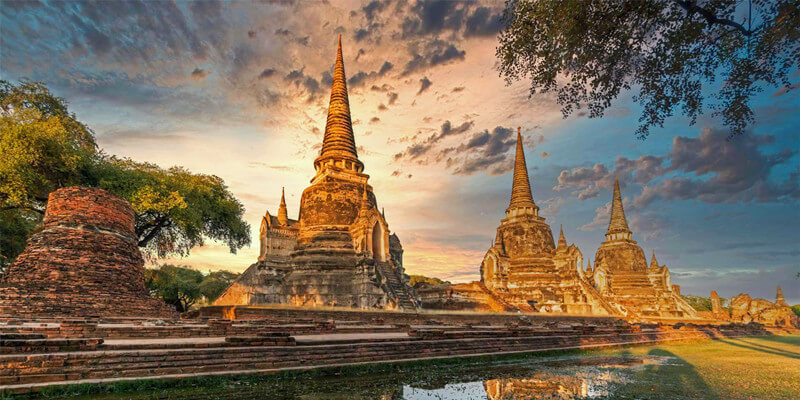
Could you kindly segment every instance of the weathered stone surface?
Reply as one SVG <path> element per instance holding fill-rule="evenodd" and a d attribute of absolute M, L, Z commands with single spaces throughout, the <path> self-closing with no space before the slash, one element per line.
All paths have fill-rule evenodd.
<path fill-rule="evenodd" d="M 341 46 L 339 42 L 327 122 L 321 153 L 314 163 L 316 174 L 311 183 L 303 192 L 300 203 L 299 220 L 288 219 L 284 195 L 276 218 L 267 212 L 262 220 L 260 236 L 261 250 L 258 262 L 253 265 L 214 302 L 219 305 L 280 303 L 301 306 L 337 306 L 361 308 L 392 308 L 415 309 L 416 303 L 402 265 L 402 247 L 396 235 L 391 235 L 384 214 L 378 211 L 377 200 L 368 182 L 369 176 L 363 173 L 364 167 L 357 155 L 352 127 Z"/>
<path fill-rule="evenodd" d="M 30 237 L 24 251 L 9 268 L 0 282 L 0 316 L 30 316 L 65 317 L 98 316 L 176 317 L 175 310 L 158 299 L 150 297 L 144 283 L 142 258 L 134 231 L 134 214 L 130 205 L 124 200 L 100 189 L 69 187 L 52 192 L 49 197 L 42 229 Z"/>
<path fill-rule="evenodd" d="M 593 271 L 587 271 L 595 288 L 599 291 L 605 300 L 611 304 L 629 319 L 652 318 L 681 318 L 696 319 L 700 316 L 689 304 L 680 297 L 679 288 L 671 284 L 671 276 L 667 267 L 659 265 L 654 252 L 649 267 L 643 250 L 632 238 L 632 233 L 627 224 L 624 212 L 619 182 L 615 180 L 611 215 L 606 237 L 606 241 L 602 243 L 595 256 L 595 267 Z"/>
<path fill-rule="evenodd" d="M 796 327 L 800 327 L 800 320 L 782 298 L 782 292 L 778 288 L 778 295 L 775 303 L 759 298 L 754 299 L 746 294 L 739 294 L 731 300 L 731 321 L 745 323 L 755 322 L 769 326 L 788 327 L 792 326 Z"/>
<path fill-rule="evenodd" d="M 458 296 L 451 294 L 449 298 L 465 297 L 485 302 L 484 307 L 498 311 L 518 310 L 522 311 L 582 314 L 611 315 L 617 312 L 600 298 L 599 294 L 586 279 L 582 266 L 582 254 L 576 246 L 567 244 L 562 231 L 557 248 L 550 227 L 540 215 L 532 196 L 524 154 L 521 135 L 518 131 L 516 153 L 511 200 L 505 217 L 497 229 L 496 238 L 484 257 L 481 267 L 481 283 L 475 285 L 476 290 L 469 290 L 465 287 L 451 287 L 449 292 L 461 292 Z"/>

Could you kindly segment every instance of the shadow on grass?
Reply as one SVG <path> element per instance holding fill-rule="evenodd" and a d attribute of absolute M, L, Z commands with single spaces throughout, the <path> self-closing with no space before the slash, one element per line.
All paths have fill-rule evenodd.
<path fill-rule="evenodd" d="M 718 341 L 733 346 L 755 351 L 776 355 L 796 359 L 800 359 L 800 353 L 790 351 L 783 349 L 773 347 L 750 342 L 744 342 L 734 339 L 715 339 Z"/>
<path fill-rule="evenodd" d="M 636 379 L 618 388 L 610 398 L 654 399 L 694 399 L 699 398 L 711 400 L 717 400 L 721 399 L 697 372 L 694 366 L 672 352 L 655 347 L 646 354 L 651 357 L 668 357 L 670 362 L 647 365 L 636 373 Z"/>

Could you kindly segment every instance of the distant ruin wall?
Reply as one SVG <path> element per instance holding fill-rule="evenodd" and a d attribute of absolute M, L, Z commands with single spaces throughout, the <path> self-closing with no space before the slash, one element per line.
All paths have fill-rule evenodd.
<path fill-rule="evenodd" d="M 143 262 L 134 231 L 134 212 L 128 202 L 101 189 L 78 187 L 58 189 L 50 194 L 41 230 L 31 236 L 24 250 L 10 267 L 0 282 L 0 316 L 25 316 L 70 317 L 93 316 L 176 317 L 175 310 L 160 300 L 150 297 L 144 283 Z"/>

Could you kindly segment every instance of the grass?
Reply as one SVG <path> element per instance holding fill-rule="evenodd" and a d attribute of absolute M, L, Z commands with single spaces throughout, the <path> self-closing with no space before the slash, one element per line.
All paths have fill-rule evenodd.
<path fill-rule="evenodd" d="M 408 363 L 353 366 L 300 372 L 289 372 L 263 376 L 213 377 L 166 381 L 150 380 L 101 385 L 76 385 L 57 388 L 41 393 L 36 397 L 59 398 L 67 397 L 78 398 L 135 399 L 157 398 L 182 399 L 202 398 L 215 399 L 249 398 L 288 399 L 350 399 L 399 398 L 404 386 L 425 389 L 443 388 L 447 385 L 509 377 L 523 378 L 540 374 L 571 375 L 577 371 L 597 375 L 607 373 L 608 369 L 589 367 L 579 364 L 564 365 L 563 359 L 595 360 L 633 356 L 666 356 L 672 361 L 664 364 L 647 364 L 639 367 L 624 369 L 625 380 L 610 387 L 611 399 L 800 399 L 800 336 L 771 336 L 639 346 L 593 350 L 569 351 L 463 359 L 417 361 Z M 462 399 L 457 395 L 441 399 Z"/>
<path fill-rule="evenodd" d="M 679 358 L 674 365 L 662 365 L 650 367 L 638 372 L 635 381 L 619 388 L 614 397 L 631 398 L 669 398 L 734 399 L 800 399 L 800 336 L 770 336 L 766 337 L 732 338 L 714 341 L 680 343 L 633 347 L 622 350 L 603 350 L 597 353 L 618 353 L 624 351 L 636 355 L 642 354 L 672 356 Z"/>

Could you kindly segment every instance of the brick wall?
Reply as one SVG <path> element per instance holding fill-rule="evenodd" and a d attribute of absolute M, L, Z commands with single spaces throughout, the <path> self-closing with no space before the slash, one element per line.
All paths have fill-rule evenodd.
<path fill-rule="evenodd" d="M 126 201 L 103 190 L 83 187 L 71 187 L 58 190 L 50 194 L 42 229 L 29 239 L 24 251 L 9 268 L 0 282 L 0 316 L 65 316 L 70 317 L 95 316 L 132 316 L 172 318 L 176 316 L 174 309 L 159 300 L 149 296 L 144 283 L 142 256 L 137 245 L 137 238 L 134 232 L 134 212 Z"/>

